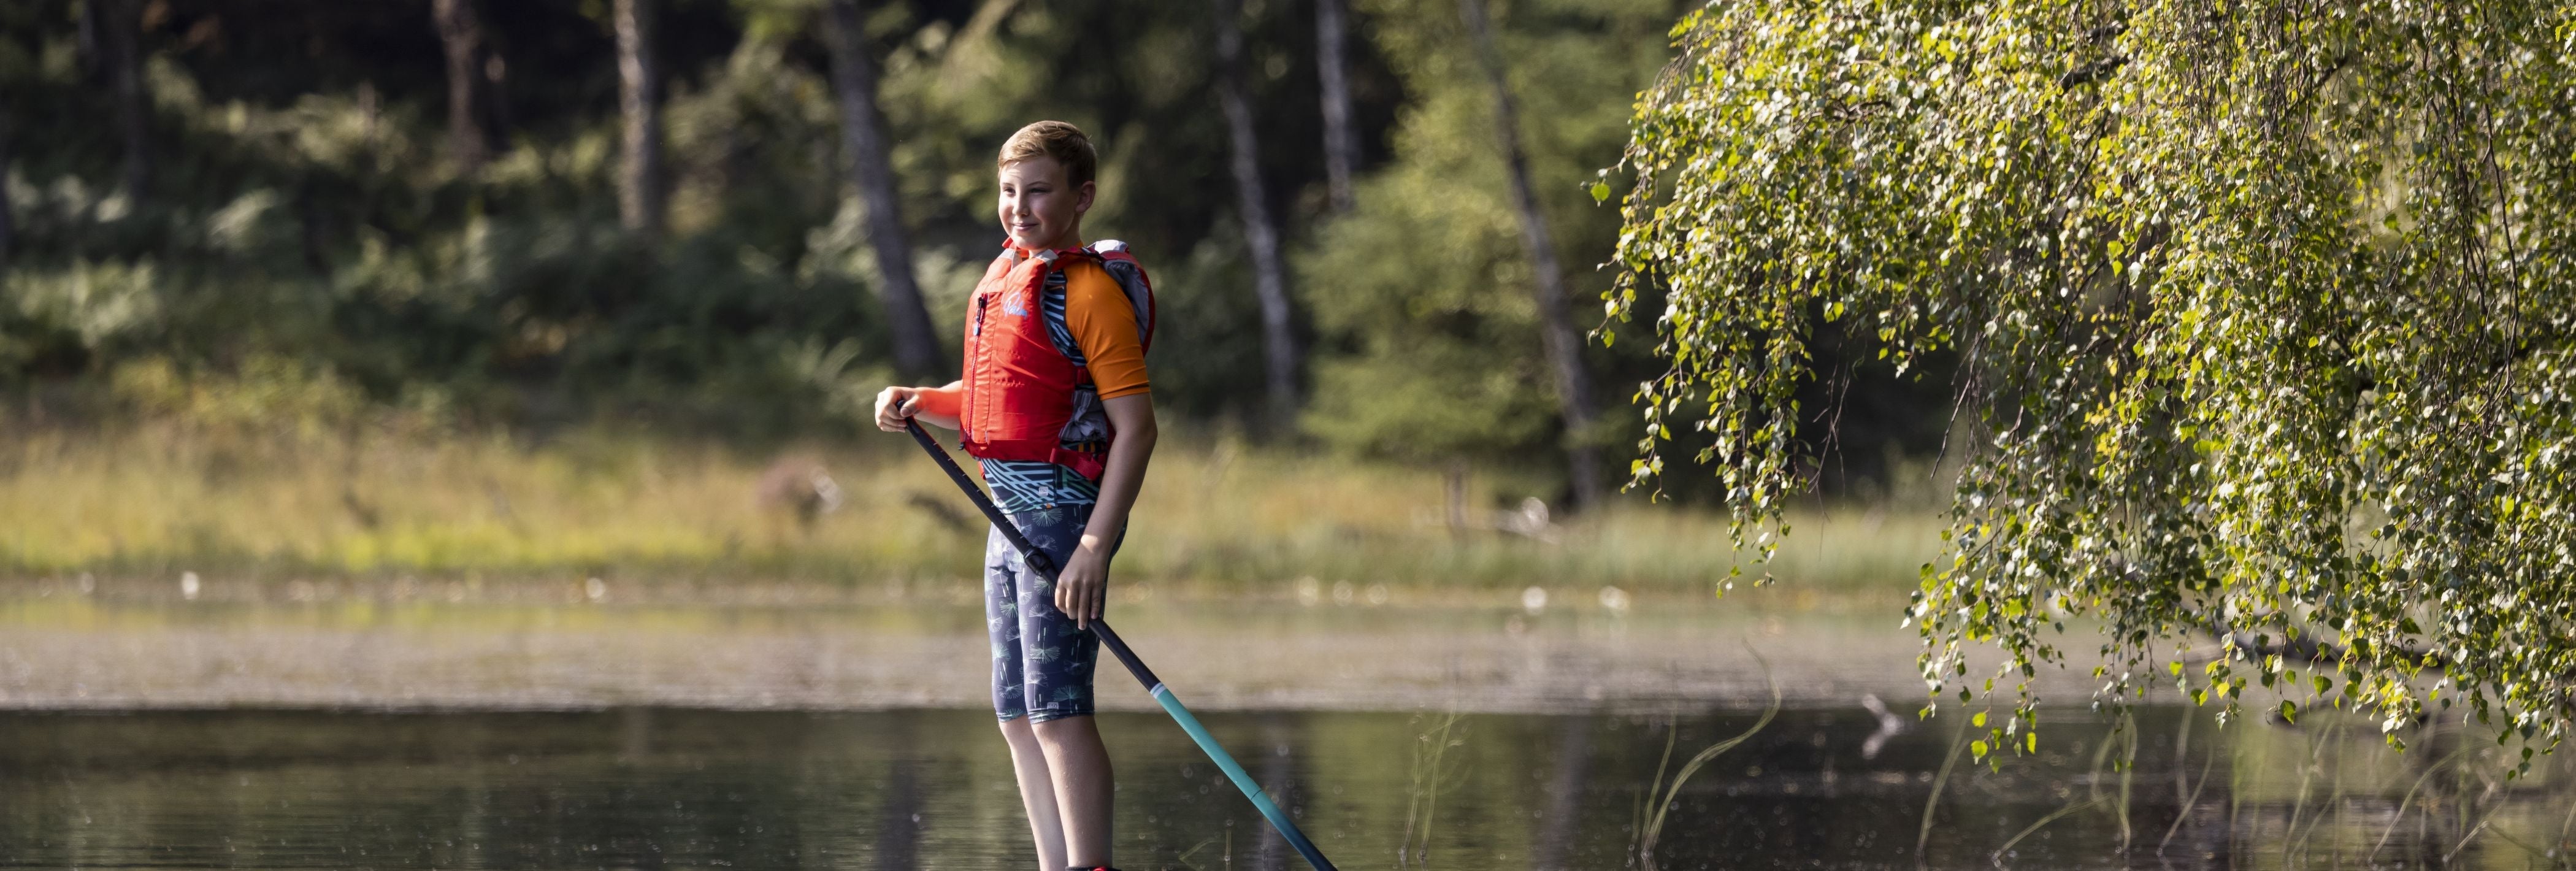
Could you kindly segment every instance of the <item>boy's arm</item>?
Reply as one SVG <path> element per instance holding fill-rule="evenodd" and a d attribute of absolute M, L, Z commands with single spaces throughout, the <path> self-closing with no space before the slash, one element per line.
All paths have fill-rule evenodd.
<path fill-rule="evenodd" d="M 1096 504 L 1074 554 L 1061 574 L 1056 591 L 1056 606 L 1086 628 L 1090 620 L 1101 617 L 1107 579 L 1108 552 L 1124 529 L 1143 480 L 1158 436 L 1150 392 L 1104 399 L 1103 404 L 1116 436 L 1111 443 Z"/>
<path fill-rule="evenodd" d="M 876 423 L 882 431 L 899 432 L 906 430 L 904 418 L 911 417 L 949 429 L 957 429 L 962 411 L 963 384 L 961 379 L 939 388 L 889 386 L 880 392 L 875 404 Z"/>

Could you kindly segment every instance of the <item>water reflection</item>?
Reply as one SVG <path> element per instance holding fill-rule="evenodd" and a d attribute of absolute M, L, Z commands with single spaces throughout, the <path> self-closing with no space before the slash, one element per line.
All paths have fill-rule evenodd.
<path fill-rule="evenodd" d="M 986 713 L 959 710 L 813 714 L 637 708 L 605 712 L 440 714 L 237 712 L 0 715 L 0 866 L 375 868 L 1018 868 L 1026 863 L 1025 833 L 1006 755 Z M 1882 720 L 1858 708 L 1786 711 L 1755 740 L 1721 757 L 1682 788 L 1657 852 L 1661 868 L 1956 868 L 2562 866 L 2571 818 L 2566 764 L 2553 758 L 2524 780 L 2498 780 L 2504 747 L 2456 733 L 2421 734 L 2406 754 L 2387 753 L 2367 725 L 2312 721 L 2300 728 L 2242 724 L 2223 728 L 2174 708 L 2144 709 L 2126 734 L 2086 712 L 2050 715 L 2044 754 L 1989 771 L 1962 763 L 1932 801 L 1938 773 L 1958 734 L 1946 720 L 1915 726 L 1864 754 Z M 1723 711 L 1676 718 L 1622 714 L 1468 716 L 1458 721 L 1454 776 L 1437 781 L 1436 816 L 1420 821 L 1404 861 L 1415 868 L 1635 868 L 1635 824 L 1669 736 L 1681 757 L 1750 726 L 1757 712 Z M 1394 866 L 1424 786 L 1411 767 L 1426 717 L 1365 713 L 1269 712 L 1209 715 L 1207 721 L 1345 868 Z M 1302 868 L 1179 731 L 1156 715 L 1109 714 L 1102 726 L 1119 763 L 1118 860 L 1126 868 Z M 2134 739 L 2135 767 L 2112 765 Z M 1928 802 L 1931 830 L 1916 854 Z"/>

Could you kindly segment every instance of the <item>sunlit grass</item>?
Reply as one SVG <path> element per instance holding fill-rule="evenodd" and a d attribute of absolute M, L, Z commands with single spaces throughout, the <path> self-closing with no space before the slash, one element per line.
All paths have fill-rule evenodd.
<path fill-rule="evenodd" d="M 327 574 L 616 572 L 634 575 L 748 576 L 854 581 L 972 576 L 984 547 L 983 526 L 946 478 L 901 437 L 757 452 L 629 430 L 590 428 L 536 442 L 513 436 L 391 431 L 242 435 L 238 431 L 151 424 L 91 431 L 41 430 L 11 436 L 0 465 L 0 565 L 19 573 L 215 570 Z M 1567 522 L 1500 530 L 1514 501 L 1471 477 L 1464 502 L 1467 527 L 1452 527 L 1442 471 L 1357 462 L 1183 434 L 1164 440 L 1117 566 L 1123 577 L 1215 585 L 1275 585 L 1297 579 L 1416 586 L 1623 585 L 1642 592 L 1716 588 L 1739 561 L 1721 514 L 1630 500 Z M 1772 570 L 1786 579 L 1823 590 L 1907 588 L 1936 543 L 1932 512 L 1817 508 L 1800 515 Z M 760 497 L 764 476 L 811 465 L 841 489 L 839 508 L 803 520 L 787 501 Z"/>

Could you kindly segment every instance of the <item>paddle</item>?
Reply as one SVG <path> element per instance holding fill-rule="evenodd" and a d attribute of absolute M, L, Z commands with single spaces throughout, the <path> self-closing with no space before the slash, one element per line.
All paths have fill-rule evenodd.
<path fill-rule="evenodd" d="M 1090 629 L 1146 688 L 1148 692 L 1281 834 L 1317 871 L 1338 871 L 1212 735 L 1102 619 L 1089 620 Z M 910 433 L 1023 557 L 1028 566 L 1053 583 L 1060 569 L 1046 553 L 1032 544 L 978 485 L 971 481 L 948 453 L 912 418 L 905 418 Z"/>

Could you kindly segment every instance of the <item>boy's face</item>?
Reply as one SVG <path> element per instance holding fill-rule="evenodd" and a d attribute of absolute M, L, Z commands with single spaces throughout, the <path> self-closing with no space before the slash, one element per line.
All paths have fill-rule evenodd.
<path fill-rule="evenodd" d="M 1079 220 L 1092 204 L 1094 184 L 1087 182 L 1077 187 L 1068 185 L 1064 166 L 1053 158 L 1042 155 L 1002 166 L 999 170 L 998 214 L 1003 227 L 1015 246 L 1033 250 L 1071 247 L 1079 243 Z"/>

